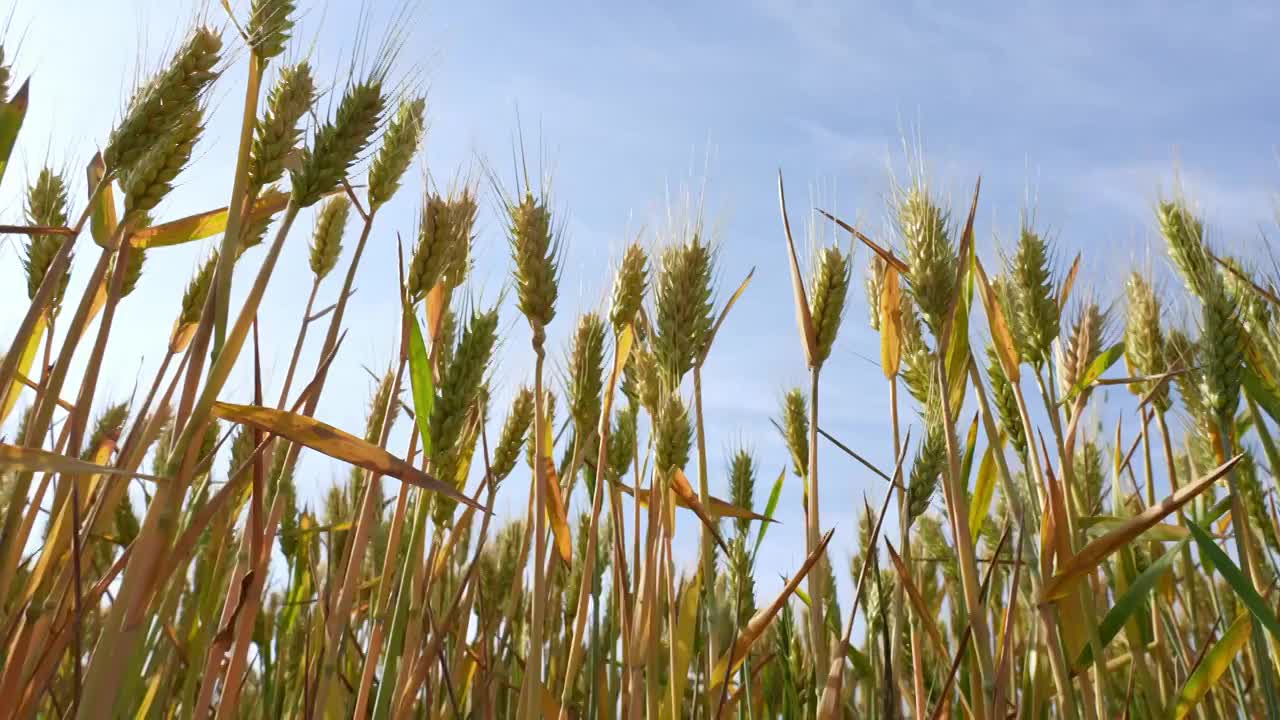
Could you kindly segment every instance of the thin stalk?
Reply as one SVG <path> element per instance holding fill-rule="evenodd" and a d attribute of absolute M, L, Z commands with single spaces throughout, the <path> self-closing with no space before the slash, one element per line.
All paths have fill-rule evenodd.
<path fill-rule="evenodd" d="M 704 526 L 701 530 L 700 543 L 700 556 L 703 579 L 700 591 L 699 614 L 704 618 L 705 643 L 704 664 L 708 679 L 712 676 L 719 654 L 714 634 L 710 632 L 710 609 L 711 589 L 715 576 L 714 544 L 710 529 Z M 706 508 L 710 506 L 705 426 L 704 421 L 701 362 L 693 367 L 696 434 L 699 474 L 699 499 Z M 705 718 L 711 718 L 713 699 L 710 693 L 702 693 L 702 708 Z M 813 425 L 816 429 L 816 419 Z"/>
<path fill-rule="evenodd" d="M 924 684 L 923 651 L 919 636 L 907 622 L 905 629 L 911 649 L 911 668 L 913 684 L 912 703 L 915 717 L 925 717 L 927 712 L 927 698 Z M 905 492 L 905 486 L 899 485 L 898 494 L 901 556 L 908 573 L 913 568 L 910 538 L 909 509 Z M 889 379 L 891 419 L 894 457 L 898 457 L 901 453 L 898 393 L 898 379 L 896 375 Z M 905 590 L 901 582 L 894 585 L 894 601 L 892 611 L 892 626 L 896 637 L 901 637 L 905 615 Z"/>
<path fill-rule="evenodd" d="M 223 349 L 229 312 L 232 275 L 237 256 L 248 192 L 248 175 L 253 133 L 257 118 L 257 107 L 266 63 L 255 53 L 250 53 L 245 100 L 243 106 L 239 144 L 230 200 L 228 204 L 227 225 L 223 235 L 210 294 L 213 301 L 213 357 L 217 357 Z"/>
<path fill-rule="evenodd" d="M 955 538 L 963 594 L 978 660 L 978 676 L 973 680 L 976 691 L 971 701 L 979 718 L 987 716 L 987 693 L 994 689 L 995 674 L 990 631 L 980 594 L 975 553 L 968 521 L 968 505 L 966 501 L 965 488 L 961 487 L 959 451 L 950 404 L 945 364 L 946 344 L 940 342 L 935 363 L 944 424 L 947 458 L 944 476 L 944 494 Z"/>
<path fill-rule="evenodd" d="M 811 371 L 808 466 L 807 511 L 807 553 L 813 553 L 820 541 L 821 535 L 819 513 L 818 468 L 818 430 L 819 384 L 820 366 L 814 366 Z M 825 592 L 823 585 L 825 572 L 809 572 L 807 578 L 810 596 L 810 633 L 815 655 L 815 677 L 821 680 L 821 668 L 830 668 L 830 653 L 826 627 L 823 619 Z M 823 558 L 818 562 L 827 562 Z"/>
<path fill-rule="evenodd" d="M 294 348 L 277 405 L 280 409 L 286 406 L 288 396 L 310 324 L 310 318 L 321 280 L 317 278 L 313 283 L 303 314 Z"/>
<path fill-rule="evenodd" d="M 542 647 L 546 608 L 546 576 L 543 566 L 543 559 L 546 553 L 546 460 L 543 455 L 547 434 L 544 400 L 543 375 L 545 356 L 541 343 L 535 336 L 534 351 L 535 355 L 534 480 L 532 518 L 534 545 L 534 578 L 529 646 L 526 657 L 519 717 L 532 719 L 535 715 L 536 693 L 541 682 L 542 666 Z"/>

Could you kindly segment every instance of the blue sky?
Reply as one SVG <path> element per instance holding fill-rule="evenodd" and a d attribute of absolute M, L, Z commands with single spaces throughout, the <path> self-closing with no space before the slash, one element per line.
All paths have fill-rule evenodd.
<path fill-rule="evenodd" d="M 779 168 L 787 175 L 793 223 L 804 226 L 814 203 L 833 207 L 877 237 L 892 239 L 887 200 L 913 168 L 903 147 L 922 154 L 933 188 L 963 206 L 978 173 L 984 181 L 976 235 L 986 258 L 1011 241 L 1025 207 L 1057 242 L 1062 267 L 1083 250 L 1082 286 L 1115 298 L 1127 271 L 1143 267 L 1170 278 L 1150 209 L 1177 177 L 1207 217 L 1213 242 L 1240 254 L 1262 258 L 1262 233 L 1274 234 L 1280 174 L 1276 138 L 1279 10 L 1272 3 L 903 3 L 761 0 L 737 3 L 500 3 L 479 1 L 416 6 L 400 55 L 411 79 L 428 92 L 429 130 L 425 156 L 374 231 L 349 313 L 351 330 L 318 416 L 357 431 L 371 383 L 361 368 L 383 369 L 396 352 L 397 300 L 387 283 L 394 275 L 396 232 L 410 239 L 425 173 L 440 185 L 491 166 L 510 185 L 516 128 L 550 177 L 567 244 L 560 308 L 550 345 L 557 369 L 577 311 L 604 308 L 612 261 L 637 234 L 652 246 L 670 241 L 668 211 L 705 189 L 704 220 L 718 244 L 721 299 L 755 266 L 756 279 L 725 325 L 708 362 L 706 395 L 713 490 L 724 493 L 723 457 L 740 442 L 754 448 L 761 469 L 759 501 L 785 460 L 781 443 L 769 422 L 786 387 L 807 381 L 793 319 L 774 182 Z M 220 5 L 190 6 L 160 0 L 19 2 L 4 39 L 18 76 L 33 75 L 31 113 L 2 189 L 4 221 L 18 220 L 20 187 L 46 161 L 68 169 L 83 203 L 82 167 L 108 132 L 139 69 L 154 69 L 194 17 L 226 25 Z M 865 301 L 857 291 L 823 382 L 823 425 L 874 460 L 888 466 L 887 389 L 874 360 L 879 342 L 866 323 Z M 138 291 L 125 302 L 124 315 L 153 322 L 116 328 L 100 397 L 118 399 L 151 378 L 182 289 L 205 247 L 153 252 Z M 245 55 L 238 50 L 213 99 L 213 119 L 192 171 L 157 213 L 170 218 L 226 203 Z M 310 278 L 304 263 L 310 218 L 304 216 L 287 246 L 261 318 L 264 331 L 280 335 L 264 355 L 268 382 L 280 382 Z M 352 56 L 357 4 L 333 2 L 308 8 L 292 57 L 309 51 L 322 82 L 340 89 Z M 823 524 L 838 526 L 836 560 L 843 565 L 863 491 L 879 496 L 879 481 L 824 446 Z M 804 557 L 799 484 L 792 479 L 761 561 L 763 591 Z M 506 241 L 494 197 L 486 191 L 476 255 L 475 292 L 492 301 L 508 281 Z M 495 376 L 500 403 L 530 372 L 527 329 L 510 305 L 502 316 L 508 335 Z M 18 244 L 0 239 L 0 335 L 9 338 L 23 309 Z M 342 471 L 310 456 L 302 467 L 315 495 Z M 498 502 L 503 509 L 523 509 L 523 478 L 512 478 Z M 375 41 L 397 7 L 381 0 L 369 4 Z M 243 374 L 227 390 L 232 399 L 248 399 L 250 386 Z M 251 252 L 236 279 L 241 290 L 259 260 Z M 86 243 L 75 266 L 83 276 L 93 253 Z M 321 304 L 331 302 L 338 280 L 321 290 Z M 868 253 L 856 250 L 859 281 Z M 684 523 L 680 536 L 691 541 L 697 528 Z"/>

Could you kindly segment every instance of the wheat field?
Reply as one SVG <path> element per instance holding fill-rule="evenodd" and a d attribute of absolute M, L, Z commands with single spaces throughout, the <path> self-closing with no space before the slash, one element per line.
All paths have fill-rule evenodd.
<path fill-rule="evenodd" d="M 254 0 L 238 14 L 190 26 L 166 60 L 138 81 L 83 176 L 48 166 L 31 175 L 0 231 L 18 247 L 26 284 L 1 290 L 21 321 L 0 333 L 0 718 L 539 717 L 564 718 L 1280 718 L 1280 519 L 1274 495 L 1280 401 L 1280 279 L 1211 243 L 1193 199 L 1175 191 L 1150 216 L 1181 284 L 1168 287 L 1137 271 L 1111 296 L 1081 289 L 1079 253 L 1051 242 L 1029 219 L 991 268 L 973 223 L 983 201 L 980 177 L 954 208 L 918 173 L 889 193 L 893 230 L 875 234 L 824 210 L 789 206 L 782 175 L 756 179 L 777 192 L 776 267 L 789 276 L 795 324 L 784 331 L 810 382 L 785 393 L 772 423 L 791 460 L 775 480 L 748 447 L 709 453 L 703 370 L 718 336 L 735 331 L 733 307 L 754 279 L 723 285 L 721 249 L 695 223 L 627 245 L 611 268 L 611 293 L 601 308 L 570 308 L 560 271 L 576 254 L 549 182 L 524 168 L 485 171 L 422 194 L 409 227 L 379 215 L 415 169 L 430 123 L 424 92 L 398 71 L 395 47 L 376 50 L 328 87 L 297 46 L 295 0 Z M 873 449 L 824 429 L 822 369 L 848 360 L 833 349 L 859 289 L 863 285 L 882 382 L 893 446 Z M 393 357 L 365 403 L 363 428 L 338 428 L 318 412 L 321 397 L 353 399 L 329 370 L 354 322 L 347 303 L 358 281 L 397 289 L 400 309 Z M 124 305 L 151 257 L 183 245 L 209 248 L 183 292 L 161 308 Z M 104 392 L 108 344 L 141 322 L 159 366 L 125 402 Z M 199 214 L 170 217 L 163 200 L 214 151 L 235 159 L 234 181 Z M 829 503 L 833 462 L 855 462 L 879 483 L 858 511 L 854 545 L 836 550 L 831 520 L 851 512 Z M 0 178 L 22 144 L 31 80 L 16 77 L 0 47 Z M 478 217 L 491 215 L 509 250 L 503 289 L 491 305 L 474 289 Z M 805 557 L 774 584 L 757 561 L 771 526 L 803 527 Z M 258 326 L 265 296 L 283 274 L 311 281 L 293 327 Z M 242 105 L 237 143 L 204 137 L 213 96 Z M 298 470 L 303 455 L 324 457 L 344 473 L 310 504 L 298 492 L 321 481 Z M 503 358 L 522 358 L 533 371 L 500 407 L 492 378 Z M 1102 387 L 1131 392 L 1133 402 L 1100 433 L 1092 428 Z M 395 274 L 360 262 L 372 235 L 400 238 Z M 291 357 L 282 380 L 263 381 L 261 356 L 277 349 Z M 829 227 L 829 243 L 793 237 L 792 220 Z M 307 269 L 279 263 L 284 244 L 308 244 Z M 511 518 L 494 511 L 511 491 L 528 502 Z M 529 346 L 504 337 L 515 322 L 529 327 Z M 802 487 L 802 503 L 780 503 L 783 485 Z M 553 328 L 570 339 L 562 358 L 547 336 Z M 227 385 L 251 377 L 251 400 Z"/>

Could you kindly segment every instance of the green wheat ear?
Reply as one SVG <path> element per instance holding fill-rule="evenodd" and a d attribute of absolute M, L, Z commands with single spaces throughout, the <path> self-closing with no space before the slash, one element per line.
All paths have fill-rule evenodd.
<path fill-rule="evenodd" d="M 559 274 L 556 260 L 559 249 L 551 214 L 544 198 L 537 198 L 527 191 L 518 204 L 508 204 L 509 233 L 518 305 L 533 330 L 535 350 L 539 352 L 545 338 L 545 328 L 555 316 Z"/>
<path fill-rule="evenodd" d="M 929 504 L 937 489 L 939 480 L 946 458 L 946 448 L 945 427 L 937 413 L 928 413 L 930 417 L 926 418 L 926 432 L 924 440 L 918 447 L 909 476 L 907 491 L 908 516 L 907 520 L 908 526 L 927 511 Z"/>
<path fill-rule="evenodd" d="M 470 457 L 464 452 L 468 444 L 464 435 L 472 410 L 481 397 L 485 375 L 489 367 L 497 338 L 498 311 L 494 308 L 488 311 L 472 313 L 440 382 L 440 389 L 428 421 L 432 442 L 431 466 L 437 476 L 451 483 L 458 479 L 458 470 Z M 446 521 L 452 514 L 457 501 L 437 496 L 435 508 L 437 522 Z"/>
<path fill-rule="evenodd" d="M 605 323 L 597 313 L 589 312 L 580 317 L 574 336 L 568 361 L 566 386 L 569 410 L 577 436 L 584 439 L 598 427 L 602 410 L 602 397 L 604 378 L 605 350 Z"/>
<path fill-rule="evenodd" d="M 68 220 L 68 194 L 64 178 L 46 166 L 38 175 L 35 183 L 28 187 L 24 211 L 28 224 L 53 227 L 64 227 Z M 32 235 L 27 238 L 24 250 L 23 264 L 27 275 L 27 287 L 29 298 L 34 297 L 44 279 L 61 244 L 61 238 L 56 235 Z M 53 305 L 58 304 L 65 290 L 69 277 L 69 269 L 60 280 Z"/>
<path fill-rule="evenodd" d="M 648 258 L 642 247 L 637 243 L 633 243 L 627 248 L 619 265 L 613 286 L 610 318 L 615 334 L 621 332 L 624 326 L 633 323 L 642 304 L 648 286 Z"/>
<path fill-rule="evenodd" d="M 315 102 L 316 92 L 310 65 L 304 61 L 281 69 L 269 95 L 265 114 L 256 124 L 248 171 L 249 187 L 254 194 L 283 177 L 285 160 L 298 144 L 303 134 L 298 124 Z"/>
<path fill-rule="evenodd" d="M 471 248 L 474 241 L 474 227 L 478 211 L 478 205 L 475 194 L 470 187 L 464 186 L 461 191 L 451 193 L 444 206 L 440 222 L 440 230 L 447 240 L 441 269 L 442 275 L 441 279 L 447 288 L 452 290 L 461 286 L 465 280 L 469 270 Z"/>
<path fill-rule="evenodd" d="M 656 335 L 653 343 L 658 362 L 663 371 L 671 373 L 673 381 L 681 378 L 693 367 L 707 342 L 713 321 L 712 290 L 714 257 L 712 249 L 696 234 L 689 241 L 666 249 L 663 253 L 655 287 L 656 309 Z"/>
<path fill-rule="evenodd" d="M 121 298 L 129 296 L 136 288 L 141 278 L 146 259 L 148 254 L 146 248 L 132 248 L 128 256 L 121 287 Z M 115 265 L 113 261 L 112 272 L 115 273 Z"/>
<path fill-rule="evenodd" d="M 396 114 L 388 126 L 381 146 L 370 167 L 368 178 L 368 194 L 370 210 L 375 210 L 389 201 L 399 187 L 403 176 L 421 144 L 425 128 L 425 100 L 421 98 L 409 98 L 402 101 Z"/>
<path fill-rule="evenodd" d="M 1160 299 L 1150 282 L 1140 274 L 1133 273 L 1125 286 L 1128 302 L 1125 323 L 1125 350 L 1126 362 L 1135 374 L 1146 376 L 1161 374 L 1169 369 L 1165 339 L 1161 324 L 1161 306 Z M 1163 383 L 1151 400 L 1159 411 L 1166 411 L 1170 408 L 1169 383 Z M 1154 380 L 1129 386 L 1133 392 L 1141 396 L 1151 392 L 1155 385 Z"/>
<path fill-rule="evenodd" d="M 348 219 L 351 205 L 346 195 L 335 195 L 324 203 L 317 219 L 310 248 L 309 263 L 317 282 L 324 279 L 335 266 L 342 250 L 342 238 Z"/>
<path fill-rule="evenodd" d="M 284 50 L 294 24 L 292 17 L 296 9 L 295 0 L 256 0 L 252 3 L 249 19 L 245 28 L 249 46 L 257 57 L 266 60 L 280 55 Z"/>
<path fill-rule="evenodd" d="M 793 461 L 793 470 L 796 476 L 802 478 L 807 477 L 809 464 L 808 455 L 809 417 L 806 397 L 799 388 L 793 388 L 785 394 L 782 404 L 782 432 Z"/>
<path fill-rule="evenodd" d="M 626 406 L 617 411 L 608 444 L 608 467 L 611 478 L 616 481 L 625 476 L 631 467 L 637 443 L 639 404 L 635 402 L 629 402 Z"/>
<path fill-rule="evenodd" d="M 1243 372 L 1245 338 L 1236 309 L 1219 278 L 1217 282 L 1207 281 L 1202 289 L 1202 296 L 1201 389 L 1207 408 L 1218 421 L 1228 425 L 1232 424 L 1239 401 Z"/>
<path fill-rule="evenodd" d="M 1009 280 L 1008 291 L 1014 298 L 1014 333 L 1022 339 L 1024 354 L 1023 360 L 1036 367 L 1043 365 L 1049 358 L 1050 349 L 1060 330 L 1060 314 L 1055 294 L 1048 245 L 1039 234 L 1024 225 L 1020 233 L 1017 249 L 1008 269 Z"/>
<path fill-rule="evenodd" d="M 143 153 L 131 170 L 122 175 L 124 194 L 124 222 L 140 227 L 148 223 L 141 222 L 145 215 L 153 210 L 173 188 L 173 183 L 190 160 L 195 146 L 203 130 L 203 109 L 193 106 L 176 123 L 169 132 Z"/>
<path fill-rule="evenodd" d="M 811 313 L 815 332 L 816 350 L 813 360 L 815 366 L 820 367 L 830 355 L 841 323 L 851 277 L 851 266 L 848 257 L 834 244 L 821 250 L 810 285 Z"/>
<path fill-rule="evenodd" d="M 1162 201 L 1156 211 L 1161 232 L 1166 241 L 1171 260 L 1191 292 L 1202 297 L 1215 276 L 1204 240 L 1203 222 L 1194 216 L 1189 208 L 1181 201 Z"/>
<path fill-rule="evenodd" d="M 499 439 L 494 451 L 491 467 L 495 483 L 503 480 L 512 472 L 521 450 L 526 441 L 532 423 L 534 412 L 534 398 L 532 390 L 527 387 L 521 387 L 513 399 L 511 408 L 503 425 Z"/>
<path fill-rule="evenodd" d="M 306 147 L 301 150 L 298 169 L 291 172 L 293 202 L 301 208 L 313 205 L 342 182 L 359 156 L 367 147 L 382 118 L 385 105 L 381 77 L 373 76 L 349 86 L 339 104 L 333 119 L 316 130 L 311 147 Z"/>
<path fill-rule="evenodd" d="M 926 406 L 930 401 L 935 383 L 933 368 L 933 353 L 925 341 L 919 318 L 914 305 L 909 298 L 904 298 L 901 307 L 901 334 L 902 360 L 901 376 L 909 392 L 922 406 Z"/>
<path fill-rule="evenodd" d="M 908 288 L 928 327 L 935 334 L 940 332 L 954 294 L 956 255 L 948 229 L 948 214 L 930 199 L 924 186 L 916 185 L 909 189 L 901 200 L 897 209 L 899 227 L 906 246 L 907 264 L 910 269 Z"/>
<path fill-rule="evenodd" d="M 219 61 L 222 44 L 218 34 L 209 28 L 197 28 L 172 58 L 168 67 L 156 75 L 136 92 L 124 117 L 109 136 L 103 159 L 107 172 L 128 173 L 143 156 L 187 118 L 216 76 L 214 69 Z"/>
<path fill-rule="evenodd" d="M 1000 430 L 1011 443 L 1021 459 L 1026 459 L 1028 450 L 1025 433 L 1025 428 L 1022 422 L 1015 392 L 1005 373 L 998 354 L 994 347 L 989 344 L 986 350 L 988 375 L 992 393 L 991 398 L 996 408 Z"/>
<path fill-rule="evenodd" d="M 750 452 L 744 448 L 739 448 L 733 455 L 729 464 L 729 474 L 730 496 L 731 502 L 738 507 L 750 510 L 754 506 L 756 477 L 756 468 L 754 460 Z M 744 537 L 749 529 L 751 520 L 743 518 L 736 518 L 734 522 L 736 533 L 739 537 Z"/>
<path fill-rule="evenodd" d="M 663 402 L 655 424 L 655 446 L 656 470 L 664 475 L 674 469 L 682 469 L 688 464 L 692 437 L 692 429 L 687 408 L 677 392 L 669 392 Z"/>
<path fill-rule="evenodd" d="M 1060 389 L 1064 397 L 1081 381 L 1091 363 L 1102 352 L 1107 323 L 1107 318 L 1096 303 L 1089 301 L 1082 304 L 1078 310 L 1068 332 L 1055 349 L 1055 353 Z"/>
<path fill-rule="evenodd" d="M 873 253 L 866 272 L 864 285 L 868 307 L 869 321 L 871 328 L 878 332 L 881 328 L 881 298 L 887 265 L 879 255 Z"/>

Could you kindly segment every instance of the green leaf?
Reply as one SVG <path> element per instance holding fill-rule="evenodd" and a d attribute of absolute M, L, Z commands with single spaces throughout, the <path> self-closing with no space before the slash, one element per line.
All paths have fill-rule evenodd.
<path fill-rule="evenodd" d="M 1247 642 L 1251 629 L 1250 615 L 1242 612 L 1233 622 L 1221 639 L 1209 650 L 1195 670 L 1188 678 L 1180 692 L 1175 705 L 1173 716 L 1176 720 L 1186 717 L 1198 704 L 1228 668 Z"/>
<path fill-rule="evenodd" d="M 429 420 L 434 404 L 434 384 L 430 363 L 421 329 L 410 306 L 406 304 L 404 308 L 405 320 L 409 333 L 409 361 L 410 377 L 414 407 L 415 419 L 421 439 L 424 457 L 430 457 L 433 447 L 429 427 Z"/>
<path fill-rule="evenodd" d="M 1118 342 L 1099 355 L 1089 366 L 1085 372 L 1068 394 L 1060 401 L 1059 405 L 1065 405 L 1087 389 L 1095 382 L 1113 365 L 1124 355 L 1125 347 L 1123 342 Z"/>
<path fill-rule="evenodd" d="M 21 87 L 9 102 L 0 103 L 0 179 L 3 178 L 10 156 L 15 145 L 18 133 L 23 123 L 28 106 L 29 90 L 29 79 Z"/>
<path fill-rule="evenodd" d="M 969 522 L 971 539 L 976 543 L 990 512 L 991 503 L 994 495 L 995 483 L 997 477 L 994 454 L 995 450 L 995 445 L 988 445 L 981 460 L 969 510 Z"/>
<path fill-rule="evenodd" d="M 1187 525 L 1202 554 L 1212 562 L 1214 566 L 1253 615 L 1276 639 L 1280 639 L 1280 624 L 1271 610 L 1241 570 L 1227 554 L 1216 543 L 1210 534 L 1199 525 L 1188 520 Z"/>
<path fill-rule="evenodd" d="M 1280 399 L 1261 377 L 1246 365 L 1243 369 L 1242 380 L 1243 388 L 1248 397 L 1265 410 L 1275 422 L 1280 422 Z"/>
<path fill-rule="evenodd" d="M 772 487 L 765 511 L 764 516 L 767 521 L 761 523 L 751 555 L 753 564 L 756 556 L 764 538 L 773 516 L 779 502 L 785 476 L 786 468 L 784 467 Z"/>
<path fill-rule="evenodd" d="M 113 183 L 108 182 L 98 195 L 93 208 L 90 221 L 91 236 L 100 247 L 106 248 L 117 228 L 118 222 Z M 105 166 L 100 153 L 97 153 L 87 168 L 88 191 L 91 195 L 105 175 Z"/>

